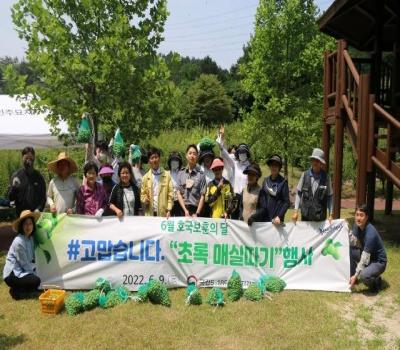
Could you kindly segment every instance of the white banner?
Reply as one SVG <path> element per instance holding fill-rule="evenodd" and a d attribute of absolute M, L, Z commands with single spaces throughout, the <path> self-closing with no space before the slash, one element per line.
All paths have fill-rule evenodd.
<path fill-rule="evenodd" d="M 348 282 L 350 276 L 348 226 L 346 220 L 336 220 L 332 222 L 301 222 L 277 226 L 270 223 L 255 223 L 250 229 L 244 222 L 232 220 L 196 219 L 174 218 L 169 219 L 154 217 L 126 217 L 122 220 L 112 217 L 97 218 L 74 215 L 70 216 L 60 215 L 55 219 L 51 214 L 44 213 L 39 223 L 36 237 L 37 245 L 35 250 L 38 273 L 43 285 L 56 285 L 65 289 L 91 289 L 99 276 L 109 279 L 113 285 L 125 285 L 131 290 L 137 290 L 140 285 L 156 278 L 166 284 L 168 288 L 185 287 L 189 276 L 195 276 L 202 287 L 225 287 L 233 269 L 240 274 L 244 287 L 258 280 L 261 275 L 274 274 L 285 280 L 288 289 L 319 290 L 345 292 L 350 292 Z"/>

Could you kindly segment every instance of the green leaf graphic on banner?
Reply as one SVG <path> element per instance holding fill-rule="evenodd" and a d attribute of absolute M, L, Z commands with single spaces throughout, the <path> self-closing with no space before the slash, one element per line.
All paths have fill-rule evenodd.
<path fill-rule="evenodd" d="M 333 242 L 333 240 L 332 239 L 328 239 L 325 243 L 325 246 L 322 251 L 322 255 L 324 256 L 331 255 L 335 260 L 339 260 L 340 256 L 340 254 L 338 248 L 342 246 L 343 245 L 339 242 Z"/>
<path fill-rule="evenodd" d="M 45 255 L 46 261 L 48 264 L 51 260 L 51 255 L 47 250 L 43 250 L 44 255 Z"/>

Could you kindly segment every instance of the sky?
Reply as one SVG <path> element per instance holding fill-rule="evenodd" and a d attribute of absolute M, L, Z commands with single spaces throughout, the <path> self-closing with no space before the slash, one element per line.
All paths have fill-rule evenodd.
<path fill-rule="evenodd" d="M 254 28 L 254 21 L 258 0 L 168 0 L 168 9 L 170 14 L 167 20 L 165 28 L 165 40 L 158 49 L 162 53 L 167 53 L 172 50 L 184 56 L 196 57 L 200 58 L 208 55 L 218 63 L 222 68 L 229 69 L 242 54 L 242 47 L 247 43 Z M 0 57 L 9 56 L 23 58 L 26 44 L 17 37 L 11 18 L 11 7 L 17 0 L 0 0 Z M 333 0 L 316 0 L 317 5 L 322 12 L 329 7 Z"/>

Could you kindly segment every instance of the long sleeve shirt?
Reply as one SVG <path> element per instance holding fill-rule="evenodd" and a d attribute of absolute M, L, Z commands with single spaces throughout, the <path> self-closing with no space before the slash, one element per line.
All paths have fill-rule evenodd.
<path fill-rule="evenodd" d="M 63 180 L 57 176 L 50 181 L 47 194 L 47 201 L 50 206 L 55 205 L 57 213 L 66 213 L 67 209 L 74 208 L 77 195 L 80 185 L 77 179 L 73 176 L 69 176 L 67 179 Z"/>
<path fill-rule="evenodd" d="M 95 215 L 98 210 L 101 209 L 106 210 L 108 203 L 107 196 L 103 187 L 101 184 L 95 183 L 93 190 L 86 185 L 81 186 L 79 190 L 77 195 L 76 206 L 76 213 L 86 215 Z"/>
<path fill-rule="evenodd" d="M 245 187 L 247 186 L 247 175 L 243 174 L 243 172 L 250 163 L 249 159 L 245 161 L 240 161 L 233 159 L 225 148 L 223 144 L 220 140 L 216 140 L 220 147 L 221 155 L 224 161 L 224 166 L 227 170 L 228 174 L 232 174 L 230 178 L 235 194 L 240 195 Z"/>
<path fill-rule="evenodd" d="M 10 201 L 15 201 L 16 211 L 18 216 L 24 210 L 36 211 L 35 210 L 43 211 L 46 201 L 46 184 L 44 178 L 37 170 L 33 170 L 31 173 L 22 168 L 13 174 L 10 181 L 10 185 L 8 195 Z M 14 179 L 18 179 L 19 184 L 17 186 Z"/>
<path fill-rule="evenodd" d="M 7 278 L 13 271 L 16 277 L 21 278 L 29 274 L 35 273 L 34 252 L 34 239 L 32 235 L 28 237 L 22 234 L 18 234 L 14 239 L 9 249 L 6 259 L 6 261 L 3 272 L 3 279 Z"/>

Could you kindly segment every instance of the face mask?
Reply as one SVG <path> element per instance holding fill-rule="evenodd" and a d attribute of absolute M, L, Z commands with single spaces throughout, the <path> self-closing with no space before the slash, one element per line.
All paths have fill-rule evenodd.
<path fill-rule="evenodd" d="M 170 164 L 171 166 L 171 170 L 177 170 L 179 166 L 179 162 L 177 161 L 171 161 Z"/>
<path fill-rule="evenodd" d="M 97 157 L 99 161 L 99 162 L 103 163 L 107 162 L 107 154 L 103 153 L 100 153 Z"/>
<path fill-rule="evenodd" d="M 238 155 L 240 161 L 243 162 L 247 160 L 247 154 L 245 153 L 239 153 L 239 157 Z"/>
<path fill-rule="evenodd" d="M 102 179 L 103 183 L 109 184 L 112 183 L 112 178 L 110 177 L 103 177 Z"/>

